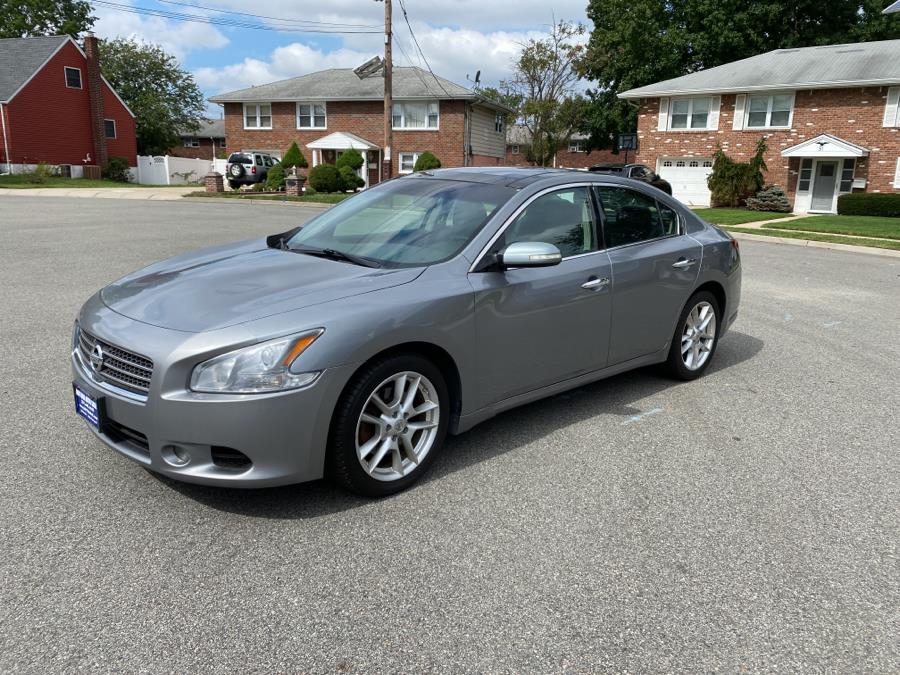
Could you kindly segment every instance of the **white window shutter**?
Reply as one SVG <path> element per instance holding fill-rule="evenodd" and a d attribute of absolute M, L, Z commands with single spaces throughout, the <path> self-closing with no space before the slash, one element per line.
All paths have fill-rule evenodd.
<path fill-rule="evenodd" d="M 711 96 L 710 110 L 707 122 L 707 128 L 711 130 L 718 129 L 721 103 L 721 96 Z"/>
<path fill-rule="evenodd" d="M 742 94 L 737 94 L 735 101 L 735 107 L 732 130 L 739 130 L 743 129 L 744 115 L 746 100 L 746 95 Z"/>
<path fill-rule="evenodd" d="M 889 127 L 898 126 L 898 107 L 900 107 L 900 87 L 892 87 L 888 89 L 883 124 L 884 127 Z"/>
<path fill-rule="evenodd" d="M 658 131 L 663 131 L 667 130 L 668 125 L 669 97 L 663 97 L 658 100 L 659 102 Z"/>

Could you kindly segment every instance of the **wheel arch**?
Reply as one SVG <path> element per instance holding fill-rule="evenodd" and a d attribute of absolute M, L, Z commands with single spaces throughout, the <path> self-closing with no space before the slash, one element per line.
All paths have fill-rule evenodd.
<path fill-rule="evenodd" d="M 726 310 L 727 304 L 727 294 L 723 285 L 717 281 L 710 280 L 703 283 L 693 290 L 692 296 L 697 293 L 705 291 L 711 293 L 716 299 L 719 305 L 720 315 L 723 317 L 727 316 Z"/>

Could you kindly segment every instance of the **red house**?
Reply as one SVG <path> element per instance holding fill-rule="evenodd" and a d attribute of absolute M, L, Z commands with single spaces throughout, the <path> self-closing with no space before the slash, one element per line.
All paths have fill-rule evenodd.
<path fill-rule="evenodd" d="M 86 37 L 83 51 L 70 36 L 0 39 L 0 172 L 12 173 L 29 170 L 36 164 L 71 165 L 73 178 L 81 176 L 85 165 L 105 166 L 108 157 L 123 157 L 132 166 L 136 166 L 136 140 L 134 115 L 101 74 L 97 39 L 90 34 Z"/>

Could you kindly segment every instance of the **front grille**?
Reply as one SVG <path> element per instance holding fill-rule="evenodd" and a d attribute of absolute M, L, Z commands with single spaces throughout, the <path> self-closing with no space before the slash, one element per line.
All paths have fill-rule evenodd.
<path fill-rule="evenodd" d="M 104 427 L 104 433 L 113 441 L 119 443 L 128 443 L 145 452 L 149 452 L 149 444 L 146 435 L 138 431 L 120 424 L 112 420 L 106 420 Z"/>
<path fill-rule="evenodd" d="M 106 381 L 129 391 L 144 394 L 148 392 L 153 369 L 153 363 L 150 359 L 113 345 L 91 335 L 82 329 L 78 330 L 78 346 L 81 358 L 86 368 L 90 370 L 101 380 Z M 103 357 L 99 370 L 93 367 L 91 357 L 98 344 L 102 351 Z"/>

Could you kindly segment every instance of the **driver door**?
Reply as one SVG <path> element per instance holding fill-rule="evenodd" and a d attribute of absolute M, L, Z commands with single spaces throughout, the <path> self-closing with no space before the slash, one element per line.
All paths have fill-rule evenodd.
<path fill-rule="evenodd" d="M 475 291 L 475 322 L 480 401 L 478 408 L 604 367 L 608 349 L 611 275 L 609 258 L 598 242 L 595 210 L 589 186 L 565 187 L 541 194 L 526 205 L 486 253 L 488 260 L 510 244 L 517 242 L 542 242 L 556 245 L 564 259 L 555 266 L 537 268 L 489 269 L 469 273 L 469 279 Z"/>

